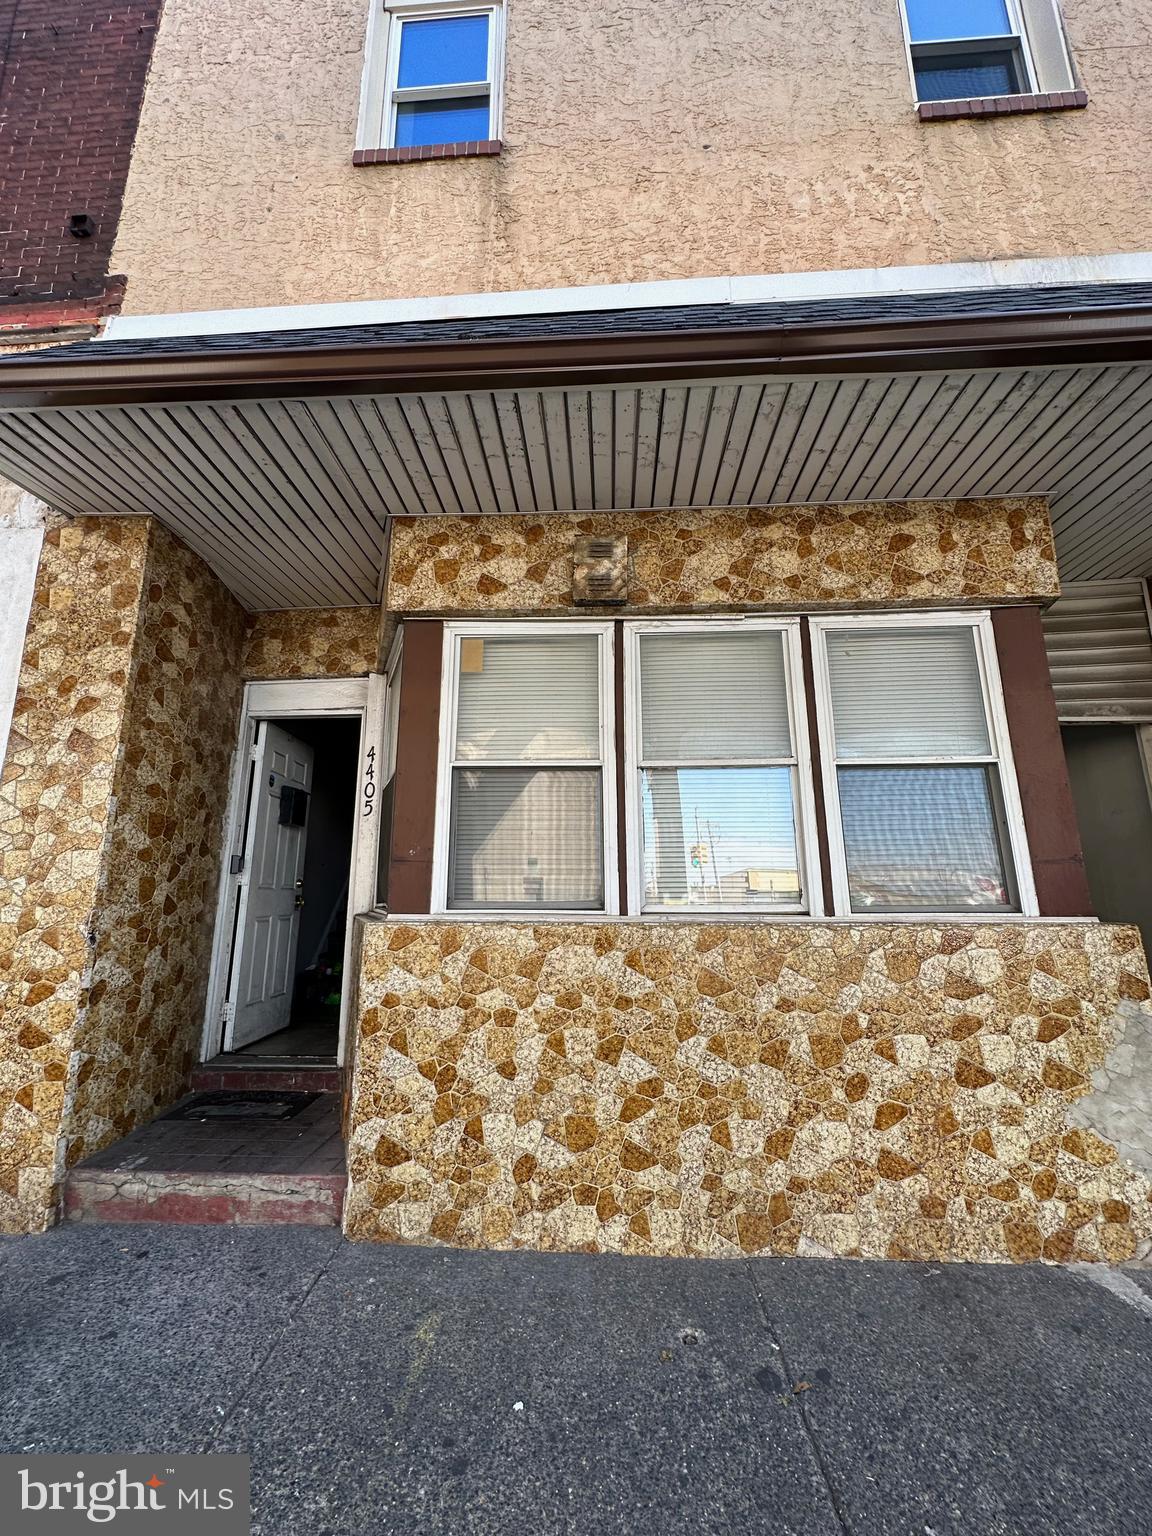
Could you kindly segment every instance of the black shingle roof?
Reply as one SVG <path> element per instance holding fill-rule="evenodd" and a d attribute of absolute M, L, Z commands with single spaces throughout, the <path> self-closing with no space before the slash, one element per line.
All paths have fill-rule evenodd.
<path fill-rule="evenodd" d="M 63 360 L 111 363 L 126 358 L 161 358 L 174 355 L 221 356 L 259 352 L 292 352 L 322 349 L 576 338 L 714 330 L 797 329 L 1037 314 L 1071 316 L 1097 310 L 1152 308 L 1152 283 L 1103 283 L 1039 287 L 997 288 L 959 292 L 574 312 L 513 316 L 499 316 L 210 335 L 91 341 L 2 357 L 0 366 L 13 367 Z"/>

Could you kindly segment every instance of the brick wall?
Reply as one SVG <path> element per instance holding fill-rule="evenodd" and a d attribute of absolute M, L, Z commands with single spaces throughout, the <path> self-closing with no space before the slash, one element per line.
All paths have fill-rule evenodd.
<path fill-rule="evenodd" d="M 79 301 L 80 314 L 93 317 L 116 304 L 116 288 L 106 294 L 106 278 L 162 0 L 116 0 L 104 5 L 87 0 L 0 0 L 0 312 L 44 303 L 55 312 L 63 301 Z M 69 234 L 70 217 L 86 213 L 95 232 L 85 239 Z"/>

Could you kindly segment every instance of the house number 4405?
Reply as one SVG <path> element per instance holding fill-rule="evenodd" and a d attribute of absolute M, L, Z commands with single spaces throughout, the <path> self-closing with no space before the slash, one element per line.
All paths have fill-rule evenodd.
<path fill-rule="evenodd" d="M 376 793 L 376 771 L 375 767 L 376 753 L 375 745 L 368 749 L 366 756 L 366 764 L 363 777 L 362 798 L 362 815 L 366 817 L 372 815 L 374 811 L 374 800 Z"/>

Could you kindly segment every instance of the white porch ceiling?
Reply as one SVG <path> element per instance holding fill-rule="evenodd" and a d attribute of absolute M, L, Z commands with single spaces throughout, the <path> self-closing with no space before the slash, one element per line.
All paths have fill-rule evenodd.
<path fill-rule="evenodd" d="M 0 473 L 75 515 L 154 514 L 203 557 L 248 609 L 357 605 L 377 600 L 384 524 L 388 514 L 515 513 L 1039 494 L 1050 495 L 1062 575 L 1072 581 L 1136 577 L 1152 571 L 1152 364 L 686 383 L 547 390 L 488 391 L 134 406 L 63 407 L 0 411 Z"/>

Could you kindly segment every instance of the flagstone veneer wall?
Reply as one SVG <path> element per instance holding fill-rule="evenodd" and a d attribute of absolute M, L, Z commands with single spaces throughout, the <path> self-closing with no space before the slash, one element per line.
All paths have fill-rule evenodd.
<path fill-rule="evenodd" d="M 396 613 L 571 612 L 572 548 L 577 535 L 628 535 L 632 577 L 626 605 L 632 611 L 695 611 L 930 602 L 964 602 L 1050 598 L 1060 590 L 1048 511 L 1044 498 L 1018 498 L 995 501 L 938 501 L 502 517 L 395 518 L 391 542 L 387 607 Z"/>
<path fill-rule="evenodd" d="M 73 1159 L 121 1133 L 176 1093 L 199 1031 L 206 946 L 227 770 L 238 704 L 243 613 L 197 558 L 145 518 L 55 521 L 48 528 L 39 569 L 0 796 L 0 1231 L 37 1230 L 51 1217 L 68 1138 Z"/>
<path fill-rule="evenodd" d="M 479 1246 L 704 1255 L 774 1252 L 974 1260 L 1126 1260 L 1152 1247 L 1149 1179 L 1073 1113 L 1112 1058 L 1119 1014 L 1146 1013 L 1149 977 L 1135 929 L 1086 923 L 934 925 L 394 922 L 367 919 L 359 925 L 359 1035 L 352 1101 L 347 1231 L 352 1237 Z"/>
<path fill-rule="evenodd" d="M 265 680 L 363 676 L 378 669 L 381 638 L 381 611 L 377 606 L 320 610 L 285 610 L 260 613 L 248 616 L 242 667 L 245 680 Z"/>

